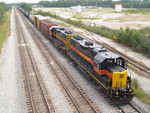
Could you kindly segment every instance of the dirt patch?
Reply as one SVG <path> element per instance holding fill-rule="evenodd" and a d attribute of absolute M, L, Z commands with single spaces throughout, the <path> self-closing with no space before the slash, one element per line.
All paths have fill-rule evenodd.
<path fill-rule="evenodd" d="M 138 16 L 140 15 L 135 16 L 129 15 L 130 16 L 125 16 L 117 18 L 115 19 L 122 19 L 130 21 L 150 21 L 150 17 L 148 16 Z"/>

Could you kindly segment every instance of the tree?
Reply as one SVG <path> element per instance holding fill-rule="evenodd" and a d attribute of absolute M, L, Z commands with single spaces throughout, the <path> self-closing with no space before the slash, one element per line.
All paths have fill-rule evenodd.
<path fill-rule="evenodd" d="M 10 7 L 6 4 L 4 2 L 0 2 L 0 16 L 3 16 L 4 12 L 8 10 Z"/>
<path fill-rule="evenodd" d="M 31 5 L 28 4 L 24 2 L 17 5 L 19 5 L 19 6 L 28 11 L 31 11 L 32 9 Z"/>

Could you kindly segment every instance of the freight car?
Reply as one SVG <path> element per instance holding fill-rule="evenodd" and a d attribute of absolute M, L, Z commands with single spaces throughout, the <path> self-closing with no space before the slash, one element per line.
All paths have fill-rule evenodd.
<path fill-rule="evenodd" d="M 128 74 L 127 65 L 127 61 L 123 58 L 113 53 L 102 46 L 93 42 L 90 42 L 83 37 L 75 35 L 70 31 L 63 27 L 59 26 L 50 20 L 41 20 L 36 16 L 32 15 L 38 19 L 41 24 L 37 27 L 37 22 L 36 20 L 32 18 L 30 19 L 39 30 L 56 45 L 62 50 L 66 53 L 67 56 L 73 60 L 82 71 L 86 77 L 92 80 L 98 84 L 101 88 L 102 91 L 111 99 L 114 104 L 123 104 L 128 102 L 131 101 L 134 95 L 133 91 L 131 87 L 131 78 Z M 28 18 L 31 17 L 29 14 Z"/>
<path fill-rule="evenodd" d="M 39 15 L 33 15 L 33 18 L 34 24 L 37 28 L 39 31 L 41 27 L 41 20 L 47 19 L 46 18 L 46 17 Z"/>
<path fill-rule="evenodd" d="M 58 26 L 59 25 L 53 22 L 48 19 L 43 19 L 45 20 L 41 20 L 41 27 L 40 25 L 41 28 L 40 29 L 43 34 L 47 37 L 49 37 L 49 31 L 50 27 L 54 26 Z"/>

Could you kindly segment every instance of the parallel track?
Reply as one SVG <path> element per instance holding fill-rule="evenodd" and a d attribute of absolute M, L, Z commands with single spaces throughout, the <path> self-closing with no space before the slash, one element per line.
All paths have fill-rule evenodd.
<path fill-rule="evenodd" d="M 27 26 L 30 31 L 32 31 L 31 35 L 32 35 L 37 45 L 37 46 L 41 51 L 51 70 L 52 70 L 54 74 L 57 78 L 68 95 L 73 104 L 77 111 L 77 112 L 96 113 L 100 113 L 101 111 L 94 106 L 92 101 L 91 100 L 79 85 L 74 80 L 64 67 L 59 61 L 53 54 L 51 51 L 43 41 L 32 26 L 28 23 L 28 22 L 25 18 L 23 19 Z"/>
<path fill-rule="evenodd" d="M 128 112 L 133 113 L 143 113 L 141 111 L 132 104 L 130 103 L 126 104 L 128 105 L 122 106 L 117 106 L 117 108 L 121 111 L 119 112 L 126 113 L 130 113 Z"/>
<path fill-rule="evenodd" d="M 27 101 L 28 112 L 31 113 L 50 113 L 55 112 L 55 110 L 48 95 L 47 91 L 42 80 L 40 76 L 41 76 L 39 72 L 33 57 L 27 42 L 26 38 L 27 38 L 22 30 L 21 24 L 19 18 L 18 20 L 19 16 L 16 12 L 16 9 L 15 12 L 15 19 L 17 24 L 18 34 L 18 42 L 20 46 L 19 49 L 22 62 L 22 69 L 23 73 L 25 76 L 25 81 L 24 81 Z"/>

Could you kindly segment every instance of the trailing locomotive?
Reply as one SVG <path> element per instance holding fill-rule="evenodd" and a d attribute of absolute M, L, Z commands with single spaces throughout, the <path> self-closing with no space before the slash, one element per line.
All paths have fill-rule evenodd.
<path fill-rule="evenodd" d="M 46 18 L 42 20 L 38 19 L 38 18 L 38 16 L 31 15 L 25 16 L 30 19 L 32 23 L 34 23 L 35 27 L 39 30 L 56 45 L 63 51 L 65 52 L 67 56 L 73 60 L 82 71 L 86 77 L 96 82 L 101 88 L 104 93 L 111 99 L 113 103 L 118 104 L 126 103 L 132 100 L 132 99 L 134 95 L 133 91 L 131 87 L 131 77 L 128 76 L 127 63 L 127 61 L 123 58 L 108 50 L 102 46 L 93 42 L 90 42 L 83 37 L 78 36 L 74 34 L 70 31 L 63 27 L 62 27 L 57 24 Z M 26 15 L 26 14 L 28 14 L 23 12 L 24 10 L 21 11 Z M 28 17 L 33 17 L 32 19 Z M 37 19 L 40 21 L 36 21 Z"/>

